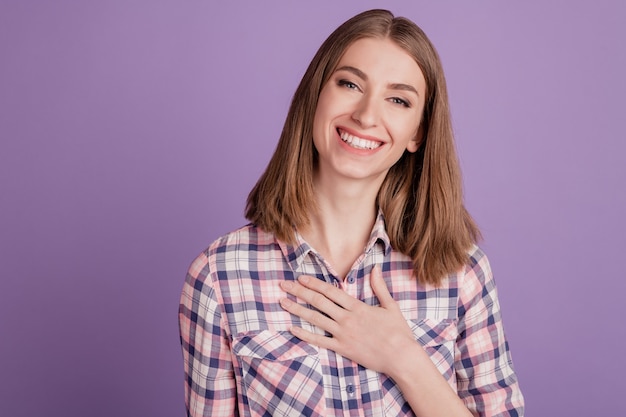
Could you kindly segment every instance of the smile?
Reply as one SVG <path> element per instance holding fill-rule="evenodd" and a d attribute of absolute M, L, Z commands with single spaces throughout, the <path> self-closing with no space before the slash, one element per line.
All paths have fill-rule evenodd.
<path fill-rule="evenodd" d="M 370 150 L 375 149 L 381 146 L 383 142 L 374 141 L 361 138 L 350 134 L 342 130 L 338 130 L 341 140 L 356 149 L 368 149 Z"/>

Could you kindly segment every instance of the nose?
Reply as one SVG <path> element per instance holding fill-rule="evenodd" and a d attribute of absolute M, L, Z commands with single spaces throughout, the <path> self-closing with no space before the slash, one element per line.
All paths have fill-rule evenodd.
<path fill-rule="evenodd" d="M 368 95 L 363 95 L 357 104 L 352 114 L 352 119 L 364 128 L 368 128 L 378 126 L 380 115 L 381 110 L 372 97 Z"/>

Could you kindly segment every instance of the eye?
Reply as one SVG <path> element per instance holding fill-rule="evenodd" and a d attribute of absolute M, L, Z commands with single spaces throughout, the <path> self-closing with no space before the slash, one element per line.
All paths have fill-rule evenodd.
<path fill-rule="evenodd" d="M 410 102 L 407 101 L 403 99 L 397 97 L 393 97 L 389 99 L 392 103 L 401 105 L 405 107 L 410 108 L 411 106 Z"/>
<path fill-rule="evenodd" d="M 350 81 L 344 79 L 340 79 L 338 82 L 338 85 L 344 87 L 349 88 L 347 89 L 359 90 L 359 87 L 354 83 Z"/>

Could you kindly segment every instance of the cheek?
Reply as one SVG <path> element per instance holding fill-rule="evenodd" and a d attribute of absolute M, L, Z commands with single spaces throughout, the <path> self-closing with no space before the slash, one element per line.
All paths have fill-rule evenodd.
<path fill-rule="evenodd" d="M 331 114 L 332 110 L 331 105 L 332 101 L 328 94 L 323 90 L 319 97 L 313 120 L 313 131 L 314 139 L 321 139 L 323 135 L 325 135 L 332 115 Z"/>
<path fill-rule="evenodd" d="M 420 135 L 419 124 L 415 122 L 415 119 L 409 120 L 406 119 L 402 120 L 397 120 L 392 125 L 394 128 L 392 135 L 396 140 L 396 142 L 399 146 L 398 152 L 403 152 L 407 150 L 412 153 L 417 150 L 421 141 L 419 135 Z"/>
<path fill-rule="evenodd" d="M 316 108 L 314 120 L 323 119 L 331 110 L 332 99 L 328 93 L 327 89 L 323 89 L 318 98 L 317 106 Z"/>
<path fill-rule="evenodd" d="M 419 119 L 413 116 L 395 118 L 390 124 L 391 127 L 392 125 L 395 137 L 400 138 L 405 141 L 416 138 L 420 131 L 420 126 Z"/>
<path fill-rule="evenodd" d="M 326 123 L 324 123 L 324 118 L 322 113 L 318 107 L 314 116 L 312 130 L 313 140 L 313 144 L 315 148 L 319 151 L 319 146 L 324 140 L 326 128 Z"/>
<path fill-rule="evenodd" d="M 312 129 L 313 139 L 314 144 L 319 140 L 320 140 L 324 133 L 324 127 L 323 118 L 318 108 L 316 111 L 314 116 Z"/>

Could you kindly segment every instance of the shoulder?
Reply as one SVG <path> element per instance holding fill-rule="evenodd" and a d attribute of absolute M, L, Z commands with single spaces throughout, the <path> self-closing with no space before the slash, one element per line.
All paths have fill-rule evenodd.
<path fill-rule="evenodd" d="M 472 283 L 481 285 L 480 284 L 491 278 L 491 268 L 488 257 L 482 249 L 474 243 L 467 251 L 467 256 L 465 264 L 454 273 L 448 275 L 447 280 L 456 283 L 460 288 Z"/>
<path fill-rule="evenodd" d="M 474 244 L 468 251 L 468 261 L 464 269 L 463 274 L 465 277 L 469 276 L 484 282 L 484 281 L 492 278 L 492 273 L 490 263 L 488 258 L 484 251 L 478 246 Z"/>
<path fill-rule="evenodd" d="M 248 262 L 255 252 L 264 251 L 264 248 L 278 248 L 278 243 L 274 235 L 263 230 L 252 224 L 247 224 L 216 239 L 192 261 L 187 274 L 187 284 L 198 289 L 204 288 L 210 289 L 220 271 L 236 268 L 243 262 Z"/>
<path fill-rule="evenodd" d="M 482 249 L 476 245 L 473 245 L 468 252 L 468 261 L 463 271 L 460 275 L 459 290 L 459 300 L 461 305 L 474 304 L 483 304 L 490 305 L 497 301 L 497 291 L 490 263 L 488 257 Z"/>
<path fill-rule="evenodd" d="M 256 259 L 262 256 L 269 253 L 273 254 L 280 250 L 281 244 L 274 235 L 252 224 L 247 224 L 220 237 L 215 240 L 201 253 L 197 256 L 190 266 L 189 273 L 194 277 L 208 277 L 220 271 L 235 269 L 239 269 Z M 218 278 L 213 275 L 213 279 Z"/>
<path fill-rule="evenodd" d="M 214 254 L 232 251 L 250 251 L 260 247 L 271 246 L 278 244 L 275 236 L 271 233 L 266 232 L 253 224 L 247 224 L 216 239 L 204 252 L 209 257 Z"/>
<path fill-rule="evenodd" d="M 216 254 L 240 250 L 260 241 L 259 237 L 265 233 L 253 225 L 248 224 L 219 237 L 212 242 L 209 246 L 198 255 L 191 264 L 189 271 L 190 275 L 196 277 L 202 274 L 202 270 L 206 273 L 209 265 Z"/>

